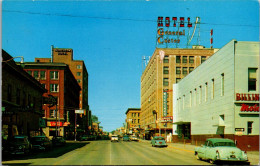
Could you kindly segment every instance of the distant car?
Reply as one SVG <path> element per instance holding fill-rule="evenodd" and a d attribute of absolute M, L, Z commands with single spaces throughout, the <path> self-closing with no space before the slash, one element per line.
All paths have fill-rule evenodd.
<path fill-rule="evenodd" d="M 124 135 L 123 137 L 123 141 L 130 141 L 130 139 L 128 135 Z"/>
<path fill-rule="evenodd" d="M 64 137 L 60 136 L 54 136 L 52 139 L 52 145 L 55 146 L 62 146 L 66 145 L 66 141 Z"/>
<path fill-rule="evenodd" d="M 116 135 L 112 135 L 111 138 L 111 142 L 115 141 L 118 142 L 119 140 L 118 136 Z"/>
<path fill-rule="evenodd" d="M 130 140 L 133 141 L 138 141 L 138 138 L 137 137 L 132 135 L 131 137 L 130 135 Z"/>
<path fill-rule="evenodd" d="M 80 138 L 81 141 L 86 141 L 90 140 L 90 136 L 86 135 L 82 135 Z"/>
<path fill-rule="evenodd" d="M 31 145 L 29 141 L 27 136 L 23 136 L 17 135 L 18 136 L 13 136 L 9 138 L 8 139 L 6 145 L 4 149 L 6 153 L 13 154 L 29 154 L 31 150 Z"/>
<path fill-rule="evenodd" d="M 32 148 L 34 150 L 44 150 L 42 151 L 48 150 L 52 148 L 52 143 L 48 137 L 44 136 L 35 136 L 31 138 Z"/>
<path fill-rule="evenodd" d="M 225 161 L 240 162 L 244 162 L 248 164 L 248 158 L 246 152 L 243 151 L 236 147 L 236 146 L 233 140 L 220 138 L 210 138 L 205 141 L 205 144 L 200 147 L 195 148 L 195 154 L 196 158 L 202 160 L 200 159 L 208 160 L 213 164 L 217 161 Z"/>
<path fill-rule="evenodd" d="M 153 137 L 153 139 L 151 141 L 152 146 L 155 147 L 167 147 L 166 141 L 165 141 L 164 137 L 158 136 L 157 136 Z"/>

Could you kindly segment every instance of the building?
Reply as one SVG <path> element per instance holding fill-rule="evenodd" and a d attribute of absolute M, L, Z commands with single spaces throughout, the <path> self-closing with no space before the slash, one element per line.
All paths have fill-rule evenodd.
<path fill-rule="evenodd" d="M 173 101 L 173 121 L 175 125 L 173 127 L 173 134 L 178 136 L 179 140 L 190 140 L 192 144 L 202 144 L 208 138 L 216 137 L 225 138 L 229 138 L 235 141 L 238 147 L 244 150 L 259 150 L 259 64 L 259 42 L 247 42 L 232 40 L 191 73 L 178 83 L 173 85 L 174 98 Z"/>
<path fill-rule="evenodd" d="M 18 58 L 10 56 L 6 51 L 2 50 L 2 92 L 2 137 L 17 135 L 27 135 L 28 137 L 43 133 L 42 132 L 42 127 L 45 127 L 42 117 L 44 116 L 44 112 L 42 110 L 42 96 L 46 91 L 44 87 L 36 80 L 26 72 L 25 72 L 21 66 L 16 65 L 13 59 Z M 18 57 L 23 58 L 24 57 Z"/>
<path fill-rule="evenodd" d="M 126 114 L 126 133 L 129 134 L 134 134 L 136 135 L 140 133 L 140 127 L 141 109 L 139 108 L 128 108 L 128 109 L 125 114 Z"/>
<path fill-rule="evenodd" d="M 79 100 L 80 98 L 78 109 L 83 110 L 84 110 L 84 115 L 80 117 L 83 119 L 83 124 L 87 133 L 91 132 L 89 130 L 89 126 L 91 123 L 91 114 L 89 109 L 88 98 L 88 73 L 85 64 L 83 60 L 74 60 L 73 57 L 73 49 L 67 48 L 54 48 L 52 45 L 52 53 L 51 58 L 35 58 L 35 62 L 47 62 L 60 63 L 64 63 L 68 65 L 70 69 L 81 88 L 79 96 Z"/>
<path fill-rule="evenodd" d="M 190 73 L 213 54 L 216 52 L 216 49 L 209 49 L 202 46 L 194 46 L 190 49 L 172 48 L 156 48 L 145 69 L 141 77 L 141 128 L 143 128 L 145 134 L 148 138 L 154 135 L 160 135 L 165 136 L 165 133 L 168 134 L 172 132 L 172 114 L 173 110 L 172 103 L 173 96 L 172 89 L 172 84 L 179 82 L 183 78 Z"/>
<path fill-rule="evenodd" d="M 79 103 L 79 93 L 81 89 L 69 68 L 67 64 L 61 63 L 37 62 L 25 62 L 24 65 L 24 70 L 41 83 L 41 86 L 47 89 L 47 92 L 43 94 L 44 98 L 51 98 L 55 100 L 54 104 L 50 104 L 46 101 L 42 102 L 45 103 L 41 109 L 45 111 L 44 118 L 46 121 L 46 126 L 44 129 L 45 134 L 48 136 L 53 136 L 57 135 L 69 137 L 73 137 L 75 133 L 75 120 L 77 120 L 77 124 L 82 123 L 78 120 L 80 115 L 75 115 L 75 110 L 78 109 Z"/>

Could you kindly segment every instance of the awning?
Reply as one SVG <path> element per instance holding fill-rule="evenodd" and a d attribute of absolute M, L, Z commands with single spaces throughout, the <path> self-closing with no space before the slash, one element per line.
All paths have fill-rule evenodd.
<path fill-rule="evenodd" d="M 192 122 L 187 122 L 180 121 L 176 122 L 173 122 L 173 124 L 181 125 L 182 124 L 190 124 Z"/>

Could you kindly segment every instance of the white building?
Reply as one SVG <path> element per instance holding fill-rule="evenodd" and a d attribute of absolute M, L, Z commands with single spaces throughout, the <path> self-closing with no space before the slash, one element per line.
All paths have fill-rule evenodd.
<path fill-rule="evenodd" d="M 236 141 L 237 146 L 245 150 L 259 150 L 259 68 L 259 42 L 245 42 L 232 40 L 187 76 L 178 83 L 173 85 L 173 123 L 175 124 L 173 128 L 173 134 L 178 135 L 180 141 L 184 139 L 198 145 L 202 144 L 207 138 L 216 137 L 223 137 L 232 139 Z"/>

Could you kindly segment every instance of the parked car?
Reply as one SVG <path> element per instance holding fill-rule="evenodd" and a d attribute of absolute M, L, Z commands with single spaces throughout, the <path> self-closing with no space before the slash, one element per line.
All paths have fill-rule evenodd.
<path fill-rule="evenodd" d="M 130 141 L 130 139 L 128 135 L 124 135 L 123 137 L 123 141 Z"/>
<path fill-rule="evenodd" d="M 50 139 L 48 137 L 44 136 L 35 136 L 31 138 L 32 148 L 34 150 L 44 150 L 42 151 L 48 150 L 52 148 L 52 143 Z"/>
<path fill-rule="evenodd" d="M 82 135 L 80 138 L 80 141 L 86 141 L 91 140 L 90 136 L 86 135 Z"/>
<path fill-rule="evenodd" d="M 29 141 L 27 136 L 16 135 L 18 136 L 13 136 L 9 138 L 8 139 L 5 145 L 4 149 L 5 153 L 12 154 L 29 154 L 31 150 L 31 146 L 32 147 Z"/>
<path fill-rule="evenodd" d="M 131 141 L 138 141 L 138 138 L 135 136 L 131 135 L 130 138 Z"/>
<path fill-rule="evenodd" d="M 217 161 L 227 161 L 244 162 L 248 164 L 248 158 L 246 152 L 243 151 L 236 147 L 236 146 L 233 140 L 220 138 L 210 138 L 205 141 L 205 144 L 200 147 L 195 148 L 195 154 L 196 158 L 202 160 L 200 159 L 209 160 L 211 164 L 215 163 Z"/>
<path fill-rule="evenodd" d="M 155 147 L 167 147 L 166 141 L 165 141 L 164 137 L 158 136 L 157 136 L 153 137 L 153 139 L 151 141 L 152 146 Z"/>
<path fill-rule="evenodd" d="M 64 137 L 60 136 L 54 136 L 52 139 L 52 145 L 55 146 L 62 146 L 66 145 L 66 141 Z"/>
<path fill-rule="evenodd" d="M 111 138 L 111 142 L 115 141 L 118 142 L 119 140 L 118 136 L 116 135 L 112 135 Z"/>

